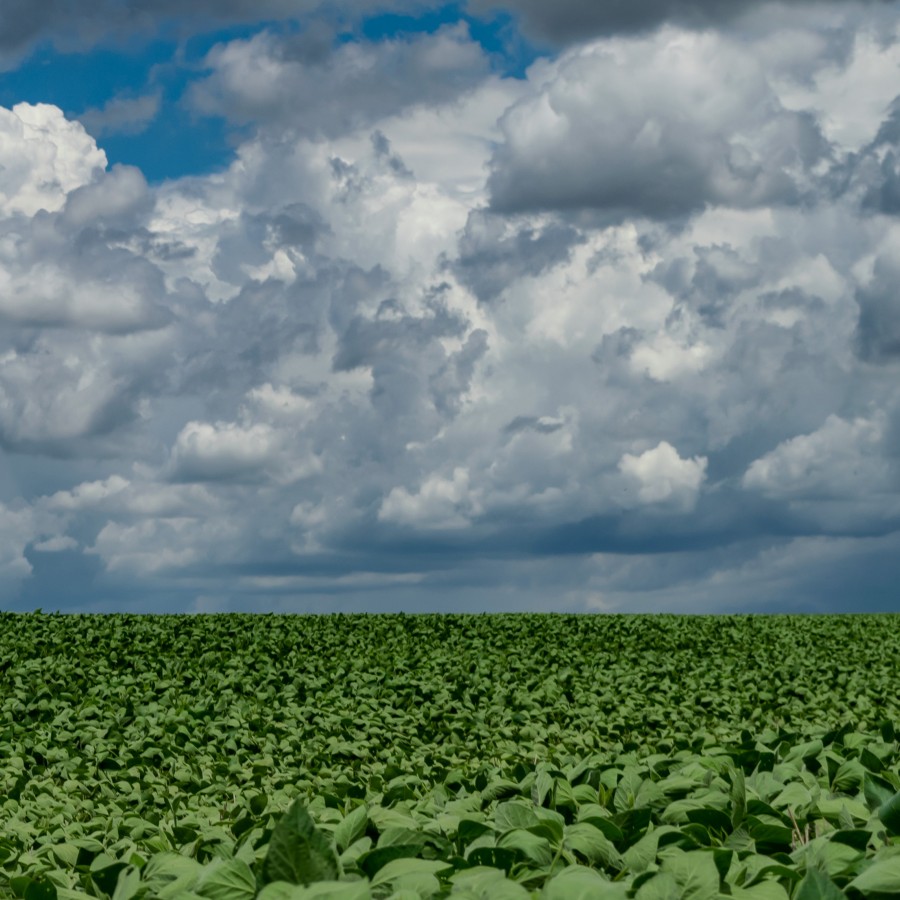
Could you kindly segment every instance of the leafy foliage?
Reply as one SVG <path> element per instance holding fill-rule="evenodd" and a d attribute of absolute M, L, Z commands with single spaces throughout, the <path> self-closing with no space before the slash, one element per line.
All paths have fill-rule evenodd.
<path fill-rule="evenodd" d="M 899 630 L 897 617 L 448 616 L 192 617 L 0 615 L 0 894 L 37 900 L 162 898 L 262 900 L 452 897 L 458 900 L 653 898 L 793 900 L 900 896 L 900 748 L 897 743 Z"/>

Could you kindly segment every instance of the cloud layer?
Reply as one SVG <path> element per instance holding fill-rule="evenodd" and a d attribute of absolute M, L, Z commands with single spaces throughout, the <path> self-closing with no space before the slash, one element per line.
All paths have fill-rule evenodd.
<path fill-rule="evenodd" d="M 408 38 L 347 42 L 268 30 L 217 45 L 185 100 L 198 115 L 225 116 L 244 131 L 226 170 L 151 186 L 132 166 L 108 167 L 101 145 L 54 106 L 21 104 L 0 113 L 0 533 L 9 535 L 0 563 L 0 590 L 16 604 L 52 587 L 65 566 L 90 574 L 91 594 L 67 602 L 96 610 L 153 603 L 172 609 L 838 609 L 852 584 L 864 585 L 873 608 L 887 602 L 877 583 L 895 573 L 900 510 L 897 266 L 900 131 L 894 97 L 858 108 L 851 121 L 839 84 L 897 71 L 896 35 L 872 33 L 883 5 L 811 7 L 790 16 L 791 42 L 774 39 L 770 7 L 727 13 L 723 4 L 531 6 L 517 8 L 530 26 L 559 41 L 590 19 L 592 37 L 533 64 L 524 79 L 501 78 L 463 23 Z M 96 114 L 95 130 L 122 128 L 136 110 L 111 105 Z M 835 22 L 845 28 L 838 48 L 827 39 Z"/>

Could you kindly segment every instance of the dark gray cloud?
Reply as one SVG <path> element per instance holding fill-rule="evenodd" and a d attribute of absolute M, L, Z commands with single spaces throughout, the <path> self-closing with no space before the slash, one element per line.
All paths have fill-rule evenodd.
<path fill-rule="evenodd" d="M 859 308 L 859 315 L 856 333 L 856 350 L 864 361 L 875 363 L 886 363 L 900 361 L 900 267 L 893 258 L 881 256 L 876 260 L 872 279 L 857 291 L 856 298 Z"/>
<path fill-rule="evenodd" d="M 490 302 L 522 277 L 537 276 L 547 269 L 568 259 L 573 246 L 581 240 L 579 232 L 569 224 L 553 222 L 539 227 L 508 220 L 489 211 L 479 210 L 471 213 L 459 240 L 459 257 L 451 264 L 455 275 L 483 302 Z"/>
<path fill-rule="evenodd" d="M 492 159 L 489 183 L 492 209 L 501 213 L 549 210 L 601 210 L 620 217 L 636 215 L 659 219 L 679 218 L 715 204 L 743 208 L 811 202 L 820 192 L 815 171 L 830 158 L 830 149 L 813 115 L 784 108 L 754 53 L 740 44 L 710 33 L 676 34 L 664 31 L 650 37 L 597 44 L 548 64 L 535 75 L 536 91 L 511 108 L 500 123 L 505 138 Z"/>
<path fill-rule="evenodd" d="M 306 134 L 333 136 L 364 127 L 415 104 L 441 104 L 478 85 L 489 72 L 488 58 L 478 43 L 472 40 L 465 25 L 448 25 L 433 33 L 411 39 L 395 39 L 373 43 L 346 42 L 333 47 L 327 33 L 313 43 L 305 31 L 293 37 L 262 32 L 246 40 L 237 40 L 212 48 L 205 61 L 212 74 L 190 85 L 188 101 L 193 110 L 206 115 L 219 115 L 237 123 L 252 123 L 259 127 L 294 128 Z"/>
<path fill-rule="evenodd" d="M 561 0 L 549 4 L 541 0 L 468 0 L 467 8 L 475 14 L 503 11 L 515 14 L 526 34 L 535 39 L 558 46 L 618 34 L 628 34 L 651 30 L 665 23 L 699 29 L 721 26 L 767 4 L 767 0 L 606 0 L 600 3 L 589 0 Z M 810 0 L 805 7 L 837 5 L 838 0 Z M 874 4 L 890 5 L 893 0 L 869 0 Z"/>
<path fill-rule="evenodd" d="M 330 21 L 339 21 L 345 17 L 356 18 L 363 14 L 395 10 L 415 11 L 426 6 L 418 0 L 382 0 L 376 4 L 354 0 L 324 3 L 319 0 L 196 0 L 188 9 L 176 0 L 133 0 L 125 4 L 117 0 L 97 0 L 86 6 L 73 0 L 47 0 L 38 5 L 22 0 L 6 0 L 0 8 L 0 68 L 5 60 L 16 60 L 41 41 L 50 40 L 64 51 L 80 51 L 97 43 L 120 39 L 136 34 L 154 35 L 164 24 L 175 25 L 185 36 L 229 23 L 281 20 L 293 21 L 319 15 Z"/>

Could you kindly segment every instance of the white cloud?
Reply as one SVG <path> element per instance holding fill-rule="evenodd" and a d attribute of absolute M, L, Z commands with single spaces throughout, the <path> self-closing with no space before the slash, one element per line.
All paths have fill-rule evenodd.
<path fill-rule="evenodd" d="M 637 455 L 624 454 L 619 463 L 619 469 L 621 473 L 638 484 L 638 498 L 643 504 L 671 503 L 684 511 L 690 511 L 695 506 L 700 489 L 704 481 L 708 461 L 706 457 L 681 458 L 675 448 L 665 440 L 655 447 Z"/>
<path fill-rule="evenodd" d="M 194 421 L 186 424 L 179 433 L 172 451 L 171 470 L 172 477 L 178 480 L 195 481 L 215 481 L 258 476 L 281 452 L 278 436 L 271 427 L 261 424 L 244 427 L 234 423 L 218 422 L 214 424 Z"/>
<path fill-rule="evenodd" d="M 888 463 L 881 456 L 884 427 L 883 418 L 846 420 L 831 414 L 819 429 L 809 434 L 799 435 L 781 443 L 773 450 L 753 462 L 742 478 L 743 487 L 777 498 L 852 498 L 889 490 L 891 477 Z"/>
<path fill-rule="evenodd" d="M 130 481 L 118 475 L 112 475 L 106 479 L 90 482 L 84 482 L 67 491 L 58 491 L 48 498 L 47 505 L 52 509 L 63 511 L 77 511 L 87 508 L 93 508 L 109 498 L 117 495 L 129 487 Z"/>
<path fill-rule="evenodd" d="M 133 525 L 125 525 L 114 522 L 107 523 L 98 534 L 94 544 L 87 552 L 101 556 L 108 571 L 113 572 L 125 571 L 142 575 L 151 575 L 187 566 L 202 559 L 203 545 L 210 539 L 203 524 L 189 518 L 172 518 L 159 520 L 146 520 Z"/>
<path fill-rule="evenodd" d="M 697 373 L 705 368 L 713 354 L 712 348 L 703 341 L 685 347 L 671 336 L 665 333 L 656 335 L 652 340 L 635 347 L 631 354 L 630 361 L 632 366 L 636 371 L 645 373 L 657 381 L 670 381 L 685 373 Z"/>
<path fill-rule="evenodd" d="M 380 520 L 418 528 L 435 529 L 460 529 L 469 524 L 471 517 L 480 513 L 479 493 L 470 489 L 468 471 L 462 467 L 456 467 L 450 477 L 433 474 L 424 480 L 418 490 L 411 492 L 403 487 L 394 487 L 382 503 L 377 516 Z"/>
<path fill-rule="evenodd" d="M 67 193 L 96 179 L 106 167 L 107 158 L 80 124 L 66 119 L 60 109 L 53 105 L 20 103 L 9 109 L 0 108 L 0 166 L 4 175 L 0 184 L 0 216 L 18 213 L 30 216 L 41 210 L 55 211 L 63 206 Z"/>
<path fill-rule="evenodd" d="M 791 109 L 815 111 L 827 139 L 854 153 L 874 139 L 897 93 L 897 78 L 900 73 L 900 44 L 897 40 L 897 27 L 887 32 L 873 27 L 860 29 L 853 35 L 851 51 L 846 58 L 829 58 L 827 51 L 827 34 L 817 34 L 799 27 L 781 30 L 773 40 L 761 44 L 760 49 L 767 64 L 774 70 L 771 79 L 785 106 Z M 805 55 L 806 66 L 797 65 Z"/>
<path fill-rule="evenodd" d="M 535 92 L 513 106 L 500 121 L 505 139 L 493 157 L 490 184 L 492 205 L 499 210 L 596 209 L 623 216 L 676 217 L 702 209 L 706 204 L 748 207 L 796 203 L 815 191 L 813 169 L 826 155 L 826 147 L 812 118 L 784 109 L 754 54 L 741 44 L 715 32 L 689 32 L 668 27 L 645 38 L 614 38 L 568 51 L 557 61 L 536 63 L 528 73 Z"/>

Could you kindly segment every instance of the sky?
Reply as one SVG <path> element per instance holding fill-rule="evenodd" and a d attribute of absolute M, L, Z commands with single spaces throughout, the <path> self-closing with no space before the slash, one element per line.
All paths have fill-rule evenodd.
<path fill-rule="evenodd" d="M 771 3 L 754 0 L 467 0 L 443 6 L 418 0 L 96 0 L 9 0 L 0 7 L 0 609 L 78 612 L 588 612 L 739 613 L 900 611 L 900 2 L 889 0 Z"/>

